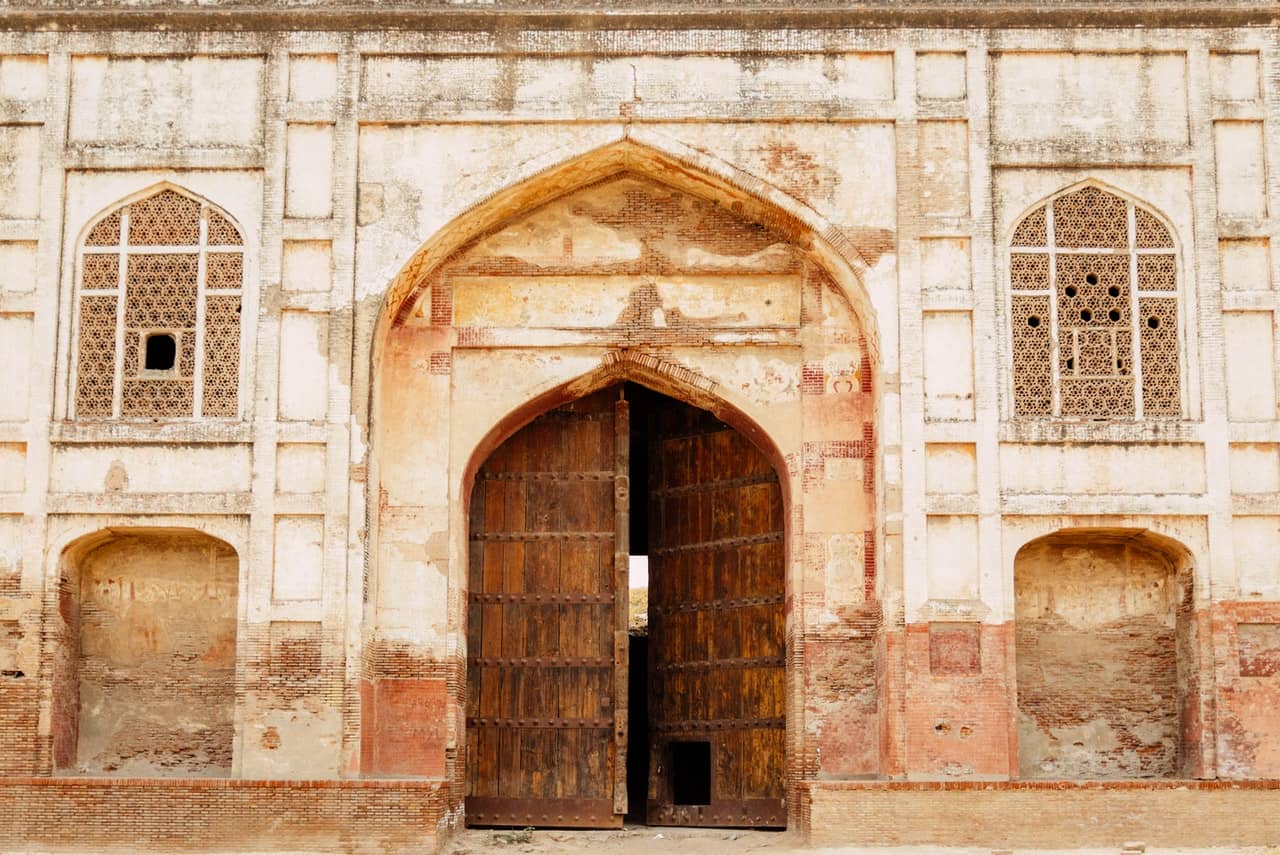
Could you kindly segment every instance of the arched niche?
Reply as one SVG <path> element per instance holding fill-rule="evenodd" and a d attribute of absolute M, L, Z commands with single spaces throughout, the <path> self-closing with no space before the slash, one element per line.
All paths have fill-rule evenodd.
<path fill-rule="evenodd" d="M 57 581 L 57 611 L 50 628 L 54 635 L 52 671 L 52 734 L 54 773 L 143 777 L 213 777 L 231 775 L 234 738 L 236 644 L 240 558 L 228 543 L 190 528 L 110 528 L 77 539 L 62 552 Z"/>
<path fill-rule="evenodd" d="M 1061 779 L 1116 779 L 1190 776 L 1197 768 L 1198 644 L 1192 592 L 1193 570 L 1190 552 L 1176 541 L 1141 528 L 1077 528 L 1058 531 L 1025 544 L 1016 555 L 1014 569 L 1019 775 L 1024 778 Z"/>

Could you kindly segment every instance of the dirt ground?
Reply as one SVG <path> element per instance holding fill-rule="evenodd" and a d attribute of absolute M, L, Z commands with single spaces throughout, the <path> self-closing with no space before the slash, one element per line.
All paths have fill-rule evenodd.
<path fill-rule="evenodd" d="M 1120 855 L 1125 840 L 1110 848 L 1058 850 L 995 849 L 972 847 L 858 847 L 813 848 L 805 846 L 798 837 L 785 832 L 628 826 L 616 831 L 512 830 L 469 829 L 456 835 L 445 852 L 449 855 L 574 855 L 665 855 L 745 855 L 749 853 L 809 855 L 994 855 L 999 852 L 1020 855 Z M 1146 855 L 1225 855 L 1232 852 L 1250 855 L 1280 855 L 1280 848 L 1272 847 L 1237 849 L 1173 849 L 1152 847 L 1146 849 Z"/>

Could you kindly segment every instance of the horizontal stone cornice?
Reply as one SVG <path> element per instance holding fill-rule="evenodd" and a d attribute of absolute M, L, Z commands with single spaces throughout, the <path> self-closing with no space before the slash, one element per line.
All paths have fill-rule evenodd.
<path fill-rule="evenodd" d="M 1218 27 L 1273 26 L 1280 22 L 1280 4 L 1229 0 L 1191 0 L 1187 2 L 1102 2 L 1098 0 L 996 0 L 982 3 L 927 0 L 916 2 L 859 2 L 833 3 L 828 0 L 806 0 L 709 3 L 700 7 L 660 0 L 582 0 L 561 3 L 518 0 L 421 0 L 414 2 L 353 3 L 348 0 L 279 0 L 206 0 L 198 5 L 170 0 L 100 0 L 77 4 L 61 0 L 8 0 L 0 14 L 0 30 L 73 30 L 294 31 L 443 30 L 516 31 L 528 29 L 576 30 L 699 29 L 817 29 L 915 27 L 962 28 L 1059 27 Z"/>

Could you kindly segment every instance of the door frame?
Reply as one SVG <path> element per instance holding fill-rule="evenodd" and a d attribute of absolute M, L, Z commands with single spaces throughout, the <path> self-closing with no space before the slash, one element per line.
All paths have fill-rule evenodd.
<path fill-rule="evenodd" d="M 500 445 L 533 420 L 558 407 L 614 385 L 631 382 L 711 414 L 741 434 L 764 455 L 778 477 L 784 528 L 783 541 L 784 641 L 787 645 L 785 672 L 785 733 L 786 803 L 790 827 L 794 822 L 798 806 L 796 783 L 800 752 L 798 745 L 802 735 L 803 686 L 795 665 L 801 661 L 800 650 L 790 650 L 795 640 L 793 604 L 796 574 L 801 572 L 793 545 L 793 473 L 770 431 L 725 397 L 718 384 L 681 366 L 659 361 L 647 356 L 623 352 L 612 359 L 607 356 L 601 368 L 529 399 L 506 414 L 472 448 L 459 485 L 462 510 L 459 572 L 451 576 L 451 600 L 457 603 L 449 629 L 460 642 L 457 707 L 451 719 L 458 731 L 452 743 L 456 748 L 454 780 L 460 780 L 465 793 L 466 761 L 465 711 L 468 691 L 466 641 L 468 632 L 466 602 L 469 594 L 470 552 L 465 543 L 470 531 L 472 489 L 481 466 Z M 626 764 L 621 765 L 621 782 L 625 792 Z"/>

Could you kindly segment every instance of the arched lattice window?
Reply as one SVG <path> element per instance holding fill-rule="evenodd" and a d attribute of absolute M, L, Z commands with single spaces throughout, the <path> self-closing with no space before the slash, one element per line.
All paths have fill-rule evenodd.
<path fill-rule="evenodd" d="M 1091 186 L 1061 196 L 1030 212 L 1016 227 L 1011 246 L 1011 311 L 1015 415 L 1035 417 L 1128 418 L 1180 416 L 1182 410 L 1179 359 L 1177 268 L 1170 231 L 1153 215 L 1123 198 Z"/>
<path fill-rule="evenodd" d="M 110 213 L 92 228 L 79 252 L 77 295 L 79 313 L 75 411 L 77 417 L 163 418 L 168 417 L 234 417 L 238 415 L 241 297 L 244 274 L 243 240 L 235 225 L 207 204 L 167 188 Z"/>

